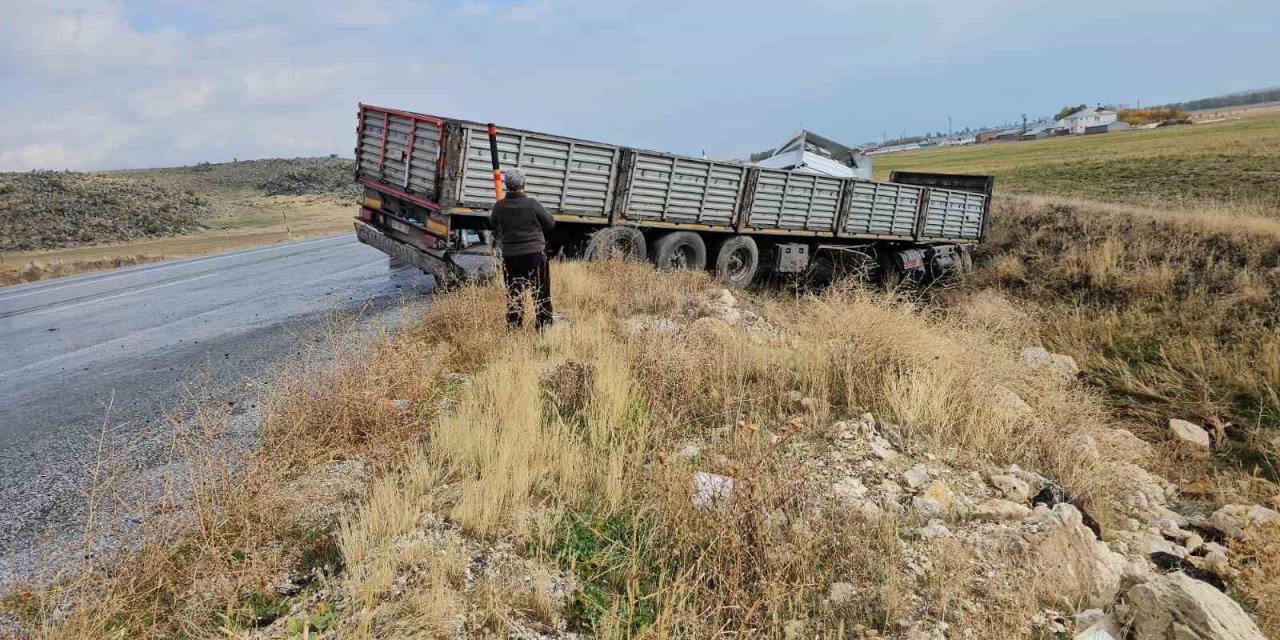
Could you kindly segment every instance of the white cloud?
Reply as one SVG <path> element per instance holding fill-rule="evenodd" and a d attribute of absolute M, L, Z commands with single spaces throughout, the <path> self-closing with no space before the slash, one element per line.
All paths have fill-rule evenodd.
<path fill-rule="evenodd" d="M 0 150 L 0 167 L 10 167 L 22 170 L 36 168 L 52 168 L 65 167 L 80 164 L 89 159 L 85 154 L 74 152 L 68 149 L 61 142 L 49 142 L 45 143 L 30 143 L 16 148 Z"/>
<path fill-rule="evenodd" d="M 321 65 L 283 65 L 264 67 L 254 67 L 247 70 L 242 81 L 244 98 L 250 101 L 267 104 L 292 103 L 328 93 L 340 81 L 348 66 L 341 64 L 325 64 Z"/>
<path fill-rule="evenodd" d="M 133 102 L 136 112 L 144 119 L 160 119 L 204 110 L 210 103 L 218 87 L 216 81 L 211 78 L 176 78 L 159 83 L 142 87 L 133 92 Z"/>
<path fill-rule="evenodd" d="M 1157 89 L 1169 99 L 1263 84 L 1280 43 L 1267 28 L 1279 18 L 1273 2 L 1232 0 L 1208 22 L 1153 0 L 1136 0 L 1120 14 L 1101 1 L 1084 0 L 1068 16 L 1044 0 L 915 0 L 851 3 L 834 0 L 792 0 L 779 4 L 676 0 L 229 0 L 191 4 L 182 0 L 0 0 L 0 170 L 156 166 L 250 157 L 350 153 L 356 102 L 366 102 L 678 152 L 733 156 L 768 146 L 802 123 L 849 143 L 905 129 L 938 128 L 953 114 L 957 124 L 997 124 L 1024 111 L 1054 109 L 1067 102 L 1138 98 Z M 1141 43 L 1144 58 L 1179 61 L 1158 66 L 1116 64 Z"/>

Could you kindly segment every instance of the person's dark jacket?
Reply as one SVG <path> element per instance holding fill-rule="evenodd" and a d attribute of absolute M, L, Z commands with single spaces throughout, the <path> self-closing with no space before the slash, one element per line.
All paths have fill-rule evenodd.
<path fill-rule="evenodd" d="M 546 243 L 545 233 L 554 227 L 554 220 L 548 212 L 536 199 L 521 192 L 510 193 L 502 200 L 495 204 L 490 217 L 490 221 L 498 239 L 502 256 L 512 256 L 525 255 L 544 252 Z"/>

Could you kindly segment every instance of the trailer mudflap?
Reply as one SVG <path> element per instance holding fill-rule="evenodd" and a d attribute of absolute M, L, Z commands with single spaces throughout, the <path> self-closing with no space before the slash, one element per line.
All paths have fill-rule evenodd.
<path fill-rule="evenodd" d="M 440 284 L 453 284 L 465 279 L 466 272 L 450 258 L 448 253 L 441 251 L 440 255 L 416 248 L 406 243 L 393 239 L 374 227 L 357 219 L 354 223 L 358 240 L 404 263 L 418 268 L 424 272 L 435 276 Z"/>

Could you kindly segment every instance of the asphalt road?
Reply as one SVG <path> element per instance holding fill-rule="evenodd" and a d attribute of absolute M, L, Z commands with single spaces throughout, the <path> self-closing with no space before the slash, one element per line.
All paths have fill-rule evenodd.
<path fill-rule="evenodd" d="M 106 457 L 110 468 L 140 477 L 171 462 L 166 445 L 172 412 L 197 398 L 227 405 L 244 418 L 241 439 L 251 440 L 257 391 L 271 368 L 326 339 L 325 328 L 336 318 L 357 319 L 352 325 L 367 333 L 396 325 L 404 302 L 424 305 L 431 278 L 407 270 L 389 271 L 386 256 L 343 235 L 159 263 L 0 288 L 0 581 L 20 575 L 66 551 L 66 541 L 78 536 L 86 517 L 90 489 L 100 483 Z M 95 517 L 118 537 L 134 518 L 122 505 L 117 515 L 107 510 Z M 124 505 L 131 498 L 116 495 L 113 504 Z"/>

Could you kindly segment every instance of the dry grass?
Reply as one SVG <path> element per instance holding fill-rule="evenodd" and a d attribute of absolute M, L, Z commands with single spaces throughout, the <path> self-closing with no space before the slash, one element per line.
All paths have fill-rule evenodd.
<path fill-rule="evenodd" d="M 1157 444 L 1163 453 L 1154 466 L 1208 505 L 1243 502 L 1267 503 L 1280 493 L 1280 333 L 1275 314 L 1280 302 L 1280 222 L 1229 206 L 1175 209 L 1096 204 L 1058 198 L 1005 198 L 997 208 L 989 256 L 973 284 L 978 287 L 997 287 L 1035 309 L 1040 333 L 1057 350 L 1074 355 L 1085 368 L 1088 379 L 1138 434 Z M 1255 603 L 1262 628 L 1280 634 L 1280 596 L 1275 589 L 1280 551 L 1274 544 L 1255 543 L 1241 553 L 1254 564 L 1242 589 Z M 1165 425 L 1170 417 L 1201 423 L 1215 436 L 1214 455 L 1211 459 L 1181 457 L 1169 443 Z"/>
<path fill-rule="evenodd" d="M 556 633 L 559 624 L 600 637 L 684 638 L 729 634 L 767 638 L 801 626 L 811 638 L 900 631 L 899 619 L 924 619 L 963 628 L 1027 633 L 1026 621 L 1038 608 L 1034 590 L 995 587 L 983 574 L 995 570 L 1008 585 L 1022 580 L 1015 562 L 981 564 L 959 543 L 925 545 L 926 570 L 913 572 L 904 554 L 919 525 L 894 516 L 868 517 L 836 504 L 806 476 L 806 451 L 827 441 L 832 420 L 868 411 L 896 424 L 904 447 L 930 451 L 955 468 L 980 470 L 1016 463 L 1058 479 L 1106 526 L 1121 521 L 1114 509 L 1130 480 L 1107 470 L 1133 453 L 1106 445 L 1106 415 L 1099 403 L 1074 384 L 1021 367 L 1016 349 L 1034 337 L 1029 316 L 990 292 L 972 295 L 943 311 L 849 284 L 815 295 L 758 297 L 739 325 L 687 313 L 713 299 L 714 284 L 700 274 L 661 275 L 638 263 L 555 264 L 556 305 L 573 320 L 542 333 L 506 330 L 499 287 L 469 286 L 440 298 L 424 318 L 364 356 L 287 382 L 266 407 L 261 448 L 233 475 L 214 468 L 200 470 L 195 517 L 167 539 L 34 598 L 41 603 L 75 603 L 63 619 L 46 615 L 36 636 L 200 637 L 244 633 L 288 604 L 269 588 L 280 572 L 296 565 L 299 548 L 331 545 L 343 561 L 336 627 L 342 637 L 452 637 L 460 630 L 498 638 L 519 629 Z M 300 538 L 276 509 L 278 488 L 335 458 L 366 460 L 378 475 L 361 509 L 333 530 Z M 713 508 L 693 504 L 691 474 L 699 469 L 735 478 L 732 503 Z M 856 595 L 836 604 L 826 598 L 833 581 L 857 584 Z M 672 454 L 691 440 L 714 451 L 688 461 Z M 1091 453 L 1060 444 L 1086 434 L 1104 444 Z M 1016 393 L 1036 409 L 1029 417 L 1008 400 Z M 814 401 L 801 410 L 790 396 L 797 390 Z"/>
<path fill-rule="evenodd" d="M 1232 551 L 1245 560 L 1245 566 L 1241 580 L 1244 593 L 1253 601 L 1254 609 L 1260 628 L 1271 637 L 1276 637 L 1280 632 L 1280 580 L 1276 580 L 1280 573 L 1280 526 L 1273 525 L 1257 531 L 1247 538 L 1232 545 Z"/>
<path fill-rule="evenodd" d="M 1175 416 L 1207 425 L 1219 437 L 1219 461 L 1245 474 L 1277 479 L 1280 466 L 1272 440 L 1280 429 L 1280 403 L 1276 345 L 1280 337 L 1273 318 L 1280 298 L 1280 225 L 1273 220 L 1213 210 L 1171 211 L 1100 205 L 1049 198 L 1004 199 L 997 208 L 993 241 L 987 251 L 995 257 L 977 278 L 976 286 L 996 285 L 1038 307 L 1044 336 L 1057 348 L 1082 360 L 1090 377 L 1125 415 L 1141 424 L 1151 438 L 1162 439 L 1164 422 Z M 1269 497 L 1274 488 L 1262 482 L 1246 495 L 1235 495 L 1245 482 L 1217 497 L 1260 500 Z M 1202 465 L 1193 465 L 1175 476 L 1210 472 Z"/>

